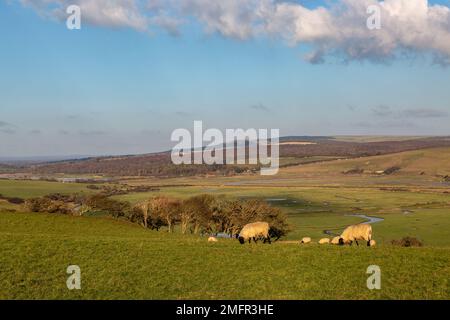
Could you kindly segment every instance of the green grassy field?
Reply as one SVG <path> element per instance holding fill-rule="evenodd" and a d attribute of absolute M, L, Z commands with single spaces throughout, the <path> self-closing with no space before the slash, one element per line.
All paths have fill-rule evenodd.
<path fill-rule="evenodd" d="M 35 197 L 43 196 L 52 193 L 57 193 L 68 194 L 80 192 L 84 192 L 87 193 L 92 191 L 86 188 L 86 184 L 78 183 L 65 183 L 42 181 L 13 180 L 0 180 L 0 195 L 8 197 L 17 197 L 25 199 Z"/>
<path fill-rule="evenodd" d="M 70 299 L 277 299 L 450 299 L 450 201 L 448 184 L 435 175 L 449 171 L 446 149 L 442 154 L 435 149 L 384 156 L 325 162 L 285 168 L 275 177 L 248 176 L 232 177 L 197 177 L 170 179 L 142 178 L 123 180 L 122 183 L 159 186 L 159 191 L 126 194 L 112 197 L 133 203 L 161 194 L 182 198 L 204 193 L 240 198 L 260 198 L 283 210 L 292 228 L 287 237 L 271 245 L 239 245 L 236 240 L 223 239 L 211 245 L 203 237 L 150 231 L 126 222 L 107 218 L 22 213 L 22 207 L 0 199 L 0 299 L 51 299 L 55 298 Z M 384 218 L 372 226 L 377 247 L 349 247 L 309 245 L 301 247 L 297 241 L 306 236 L 312 237 L 314 242 L 325 236 L 324 229 L 337 234 L 348 225 L 365 221 L 354 213 Z M 20 181 L 0 180 L 0 194 L 7 197 L 29 198 L 54 193 L 94 192 L 83 184 L 36 181 Z M 350 168 L 364 166 L 371 170 L 400 164 L 404 170 L 390 176 L 359 175 L 343 176 L 342 171 Z M 66 267 L 72 264 L 80 265 L 82 272 L 82 291 L 69 291 L 66 287 Z M 382 289 L 371 291 L 366 288 L 366 268 L 374 263 L 382 269 Z M 391 241 L 407 236 L 417 237 L 425 244 L 420 248 L 404 248 L 391 246 Z M 435 165 L 424 174 L 417 173 L 431 164 Z"/>
<path fill-rule="evenodd" d="M 388 191 L 377 188 L 353 188 L 342 187 L 338 188 L 304 187 L 258 187 L 244 186 L 222 187 L 210 187 L 194 186 L 190 187 L 171 187 L 163 188 L 158 192 L 126 194 L 114 198 L 135 203 L 161 193 L 172 196 L 182 198 L 197 194 L 206 193 L 217 194 L 232 197 L 265 199 L 275 206 L 279 207 L 287 214 L 293 229 L 285 240 L 298 240 L 305 236 L 309 236 L 314 238 L 325 237 L 323 230 L 332 230 L 337 234 L 347 225 L 364 221 L 364 219 L 347 215 L 358 214 L 380 217 L 386 220 L 373 225 L 375 237 L 378 241 L 386 243 L 404 236 L 414 236 L 431 245 L 450 245 L 450 197 L 446 194 L 438 192 L 409 191 L 397 192 Z"/>
<path fill-rule="evenodd" d="M 149 231 L 128 223 L 102 218 L 91 218 L 38 214 L 2 213 L 0 217 L 0 299 L 129 299 L 370 299 L 450 299 L 450 247 L 403 248 L 384 246 L 370 248 L 362 246 L 344 247 L 278 243 L 271 245 L 239 245 L 236 240 L 225 240 L 212 244 L 201 238 Z M 69 291 L 66 286 L 66 267 L 73 264 L 81 267 L 82 290 Z M 380 266 L 382 274 L 382 290 L 370 290 L 366 287 L 367 267 L 374 264 Z"/>

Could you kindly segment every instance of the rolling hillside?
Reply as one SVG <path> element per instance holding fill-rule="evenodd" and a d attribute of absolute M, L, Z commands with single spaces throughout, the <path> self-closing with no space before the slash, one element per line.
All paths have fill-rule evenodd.
<path fill-rule="evenodd" d="M 155 176 L 162 177 L 189 176 L 210 174 L 225 175 L 234 175 L 250 171 L 256 171 L 259 167 L 252 165 L 186 165 L 176 166 L 171 163 L 170 152 L 164 152 L 151 154 L 110 157 L 99 157 L 70 161 L 63 161 L 30 165 L 16 169 L 16 172 L 25 172 L 39 175 L 60 173 L 69 174 L 99 174 L 113 176 Z M 309 162 L 318 162 L 340 158 L 352 158 L 396 153 L 405 151 L 441 147 L 450 147 L 450 138 L 446 137 L 418 138 L 393 140 L 381 141 L 377 139 L 367 142 L 363 140 L 349 141 L 343 138 L 321 137 L 287 137 L 280 140 L 280 149 L 281 165 L 288 166 Z"/>
<path fill-rule="evenodd" d="M 386 171 L 390 168 L 397 168 L 399 169 L 391 174 L 396 174 L 438 176 L 444 177 L 450 175 L 450 148 L 434 148 L 430 149 L 424 149 L 377 156 L 364 157 L 360 157 L 353 159 L 345 159 L 294 167 L 284 169 L 284 173 L 293 172 L 324 172 L 336 174 L 387 174 Z"/>

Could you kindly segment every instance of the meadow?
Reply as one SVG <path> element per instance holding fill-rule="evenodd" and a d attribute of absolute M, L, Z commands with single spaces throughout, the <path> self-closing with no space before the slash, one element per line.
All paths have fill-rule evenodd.
<path fill-rule="evenodd" d="M 450 247 L 403 248 L 388 246 L 368 248 L 363 246 L 357 247 L 320 246 L 315 244 L 304 246 L 287 243 L 239 245 L 236 240 L 222 240 L 217 243 L 208 243 L 205 238 L 149 231 L 125 222 L 108 219 L 39 214 L 3 213 L 0 217 L 0 239 L 2 255 L 0 255 L 0 298 L 5 299 L 240 299 L 448 299 L 450 295 L 449 287 L 450 271 Z M 73 264 L 81 266 L 81 290 L 68 290 L 66 286 L 66 267 Z M 368 265 L 380 265 L 382 276 L 382 290 L 369 290 L 366 285 Z"/>
<path fill-rule="evenodd" d="M 407 236 L 417 237 L 429 245 L 450 245 L 450 198 L 447 193 L 423 191 L 397 191 L 381 190 L 377 188 L 363 188 L 345 187 L 335 188 L 313 187 L 255 187 L 251 186 L 213 187 L 191 186 L 193 187 L 167 187 L 158 192 L 175 197 L 183 198 L 196 194 L 209 193 L 232 197 L 265 199 L 274 206 L 279 207 L 287 214 L 293 229 L 284 240 L 298 240 L 305 236 L 317 238 L 325 236 L 323 230 L 330 230 L 337 234 L 347 225 L 362 222 L 366 220 L 351 215 L 363 215 L 379 217 L 385 220 L 373 225 L 376 239 L 381 243 L 388 243 L 392 240 Z M 137 193 L 119 196 L 114 198 L 135 203 L 155 195 L 155 191 L 151 193 Z"/>
<path fill-rule="evenodd" d="M 161 194 L 181 198 L 204 193 L 243 199 L 257 198 L 265 200 L 285 213 L 291 226 L 290 234 L 271 245 L 253 244 L 240 246 L 236 240 L 220 238 L 218 243 L 207 243 L 206 237 L 151 231 L 131 223 L 106 217 L 77 217 L 54 214 L 26 213 L 21 206 L 0 199 L 0 299 L 119 299 L 394 299 L 450 299 L 450 185 L 440 177 L 450 170 L 444 160 L 447 154 L 442 155 L 434 149 L 391 155 L 308 164 L 281 169 L 278 177 L 244 175 L 237 177 L 190 177 L 170 179 L 148 178 L 124 178 L 118 184 L 157 186 L 155 191 L 129 193 L 112 198 L 135 203 Z M 377 243 L 376 247 L 299 245 L 299 240 L 305 236 L 313 237 L 313 243 L 325 236 L 325 229 L 337 235 L 348 225 L 366 221 L 355 214 L 385 219 L 373 225 L 373 233 Z M 88 188 L 85 184 L 38 181 L 22 181 L 0 180 L 0 194 L 9 197 L 31 198 L 57 192 L 66 194 L 99 192 Z M 80 265 L 82 272 L 82 291 L 69 291 L 66 287 L 66 267 L 71 264 Z M 364 167 L 369 171 L 400 164 L 405 169 L 395 174 L 379 176 L 371 174 L 343 175 L 343 171 L 356 167 Z M 382 269 L 382 290 L 368 290 L 366 286 L 366 268 L 374 263 Z M 405 248 L 392 245 L 391 241 L 408 236 L 418 238 L 425 246 L 417 248 Z M 429 168 L 425 174 L 420 173 L 433 160 L 439 168 Z"/>
<path fill-rule="evenodd" d="M 86 188 L 86 184 L 76 183 L 62 183 L 46 181 L 15 180 L 0 180 L 0 195 L 7 197 L 17 197 L 25 199 L 29 198 L 42 196 L 53 193 L 59 193 L 68 194 L 72 193 L 83 192 L 87 193 L 92 192 Z"/>

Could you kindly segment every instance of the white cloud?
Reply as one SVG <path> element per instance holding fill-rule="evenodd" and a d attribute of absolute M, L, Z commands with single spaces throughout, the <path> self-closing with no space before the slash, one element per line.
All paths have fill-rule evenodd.
<path fill-rule="evenodd" d="M 147 30 L 148 25 L 147 18 L 139 6 L 139 3 L 134 0 L 97 0 L 93 1 L 89 0 L 19 0 L 25 6 L 31 7 L 44 17 L 53 17 L 62 20 L 67 17 L 66 8 L 71 5 L 78 5 L 81 9 L 82 21 L 95 25 L 109 27 L 129 27 L 141 31 Z"/>
<path fill-rule="evenodd" d="M 194 20 L 202 25 L 206 33 L 218 33 L 226 37 L 243 40 L 258 36 L 264 36 L 282 40 L 292 46 L 307 44 L 311 47 L 311 51 L 305 58 L 313 63 L 320 63 L 330 56 L 336 56 L 346 61 L 355 60 L 386 61 L 394 58 L 400 54 L 432 54 L 436 62 L 444 64 L 450 63 L 450 9 L 446 6 L 429 4 L 427 0 L 386 0 L 382 2 L 375 0 L 339 0 L 328 7 L 307 8 L 298 3 L 278 0 L 109 0 L 21 0 L 22 3 L 32 7 L 48 16 L 62 17 L 68 4 L 79 4 L 82 9 L 82 17 L 89 23 L 102 26 L 130 27 L 140 31 L 150 30 L 153 26 L 158 26 L 173 34 L 179 34 L 181 26 Z M 369 5 L 379 5 L 381 9 L 381 30 L 370 30 L 365 26 L 369 15 L 366 10 Z"/>
<path fill-rule="evenodd" d="M 149 0 L 147 8 L 154 13 L 157 12 L 170 12 L 174 15 L 180 18 L 193 18 L 197 21 L 202 24 L 206 33 L 218 33 L 224 36 L 244 40 L 255 35 L 258 29 L 258 25 L 264 22 L 261 11 L 267 2 L 272 4 L 273 0 L 227 0 L 223 1 L 215 0 Z"/>

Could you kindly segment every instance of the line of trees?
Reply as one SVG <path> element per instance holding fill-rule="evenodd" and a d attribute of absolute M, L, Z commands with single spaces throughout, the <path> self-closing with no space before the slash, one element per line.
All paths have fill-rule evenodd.
<path fill-rule="evenodd" d="M 198 195 L 183 199 L 164 196 L 156 196 L 134 205 L 127 202 L 112 199 L 103 194 L 85 195 L 66 195 L 54 194 L 39 198 L 27 199 L 24 205 L 27 210 L 33 212 L 45 212 L 78 215 L 106 214 L 115 218 L 124 219 L 153 230 L 159 230 L 163 228 L 169 232 L 174 232 L 175 228 L 184 234 L 188 233 L 197 234 L 210 234 L 225 233 L 231 236 L 237 235 L 245 224 L 258 221 L 268 222 L 271 227 L 270 232 L 271 237 L 278 239 L 288 233 L 290 229 L 285 215 L 277 208 L 271 206 L 265 201 L 256 199 L 246 200 L 229 198 L 207 194 Z"/>
<path fill-rule="evenodd" d="M 189 233 L 196 234 L 205 233 L 210 234 L 225 233 L 231 236 L 236 236 L 245 224 L 258 221 L 267 221 L 271 227 L 270 233 L 272 237 L 279 238 L 285 235 L 289 232 L 289 226 L 285 215 L 277 208 L 271 206 L 266 202 L 258 199 L 248 200 L 233 199 L 205 194 L 189 197 L 183 200 L 162 196 L 155 197 L 142 202 L 135 206 L 134 215 L 130 220 L 134 221 L 145 227 L 158 230 L 163 226 L 167 227 L 169 232 L 173 232 L 175 226 L 178 226 L 182 234 Z"/>

